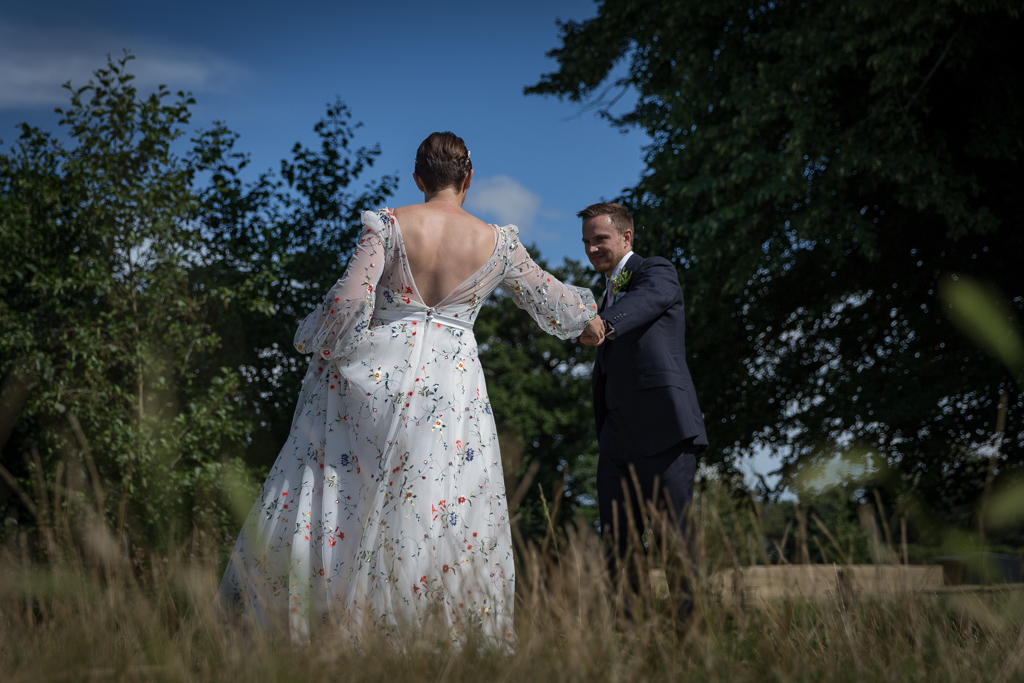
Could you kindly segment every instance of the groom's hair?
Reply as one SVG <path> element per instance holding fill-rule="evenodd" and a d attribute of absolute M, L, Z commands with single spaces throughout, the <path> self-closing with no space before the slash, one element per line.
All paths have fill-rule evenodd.
<path fill-rule="evenodd" d="M 591 218 L 603 215 L 608 215 L 613 225 L 619 234 L 624 234 L 627 229 L 633 229 L 634 225 L 633 220 L 627 209 L 623 205 L 616 203 L 603 202 L 593 204 L 578 212 L 577 216 L 585 221 Z"/>
<path fill-rule="evenodd" d="M 469 151 L 462 138 L 449 131 L 433 133 L 422 142 L 417 151 L 414 171 L 420 178 L 429 192 L 436 192 L 449 187 L 459 189 L 472 167 Z"/>

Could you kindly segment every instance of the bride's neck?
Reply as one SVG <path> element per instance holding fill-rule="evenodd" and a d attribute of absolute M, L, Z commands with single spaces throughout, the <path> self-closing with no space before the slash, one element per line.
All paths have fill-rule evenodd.
<path fill-rule="evenodd" d="M 434 202 L 443 203 L 447 203 L 461 208 L 465 199 L 465 193 L 458 193 L 449 187 L 444 190 L 432 193 L 424 193 L 424 203 L 430 203 Z"/>

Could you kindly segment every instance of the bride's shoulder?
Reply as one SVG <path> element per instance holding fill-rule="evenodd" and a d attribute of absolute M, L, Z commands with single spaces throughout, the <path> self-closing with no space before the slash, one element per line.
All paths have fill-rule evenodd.
<path fill-rule="evenodd" d="M 519 230 L 517 226 L 513 224 L 509 224 L 502 226 L 494 224 L 494 226 L 498 231 L 503 240 L 512 248 L 518 246 L 520 240 L 519 235 Z"/>
<path fill-rule="evenodd" d="M 377 232 L 381 232 L 393 226 L 396 220 L 394 210 L 388 207 L 384 207 L 376 210 L 364 210 L 361 216 L 362 223 L 365 228 Z"/>
<path fill-rule="evenodd" d="M 395 219 L 392 209 L 385 207 L 375 210 L 364 210 L 361 215 L 361 228 L 357 240 L 358 245 L 364 245 L 368 239 L 373 238 L 379 239 L 388 250 L 394 243 Z"/>

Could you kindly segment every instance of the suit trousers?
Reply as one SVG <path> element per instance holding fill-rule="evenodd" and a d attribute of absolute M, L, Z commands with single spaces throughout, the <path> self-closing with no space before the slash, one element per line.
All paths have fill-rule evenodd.
<path fill-rule="evenodd" d="M 649 518 L 657 539 L 668 552 L 663 558 L 670 583 L 676 584 L 680 615 L 685 619 L 689 612 L 691 603 L 686 578 L 688 570 L 680 564 L 695 562 L 694 544 L 688 527 L 696 470 L 696 448 L 687 440 L 649 457 L 601 452 L 598 463 L 597 483 L 602 534 L 613 549 L 608 564 L 614 578 L 621 571 L 626 572 L 634 589 L 639 589 L 634 563 L 627 560 L 629 550 L 643 552 L 641 541 Z"/>

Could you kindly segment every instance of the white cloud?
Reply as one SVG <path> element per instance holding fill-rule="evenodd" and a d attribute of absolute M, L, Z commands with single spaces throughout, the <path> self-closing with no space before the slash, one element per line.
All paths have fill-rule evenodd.
<path fill-rule="evenodd" d="M 158 85 L 164 84 L 173 92 L 180 90 L 205 92 L 222 90 L 228 83 L 248 75 L 242 67 L 207 51 L 191 47 L 166 45 L 138 36 L 97 36 L 93 32 L 64 30 L 44 32 L 16 26 L 0 21 L 0 109 L 25 108 L 40 106 L 55 106 L 68 103 L 68 93 L 60 86 L 70 80 L 74 87 L 85 85 L 95 70 L 105 65 L 107 53 L 117 60 L 126 48 L 137 58 L 129 63 L 129 70 L 135 77 L 134 85 L 143 93 L 153 92 Z"/>
<path fill-rule="evenodd" d="M 536 217 L 540 209 L 541 201 L 540 197 L 512 178 L 504 175 L 500 175 L 486 179 L 474 179 L 467 196 L 466 202 L 468 210 L 486 219 L 493 220 L 502 225 L 512 223 L 523 229 L 528 229 L 534 227 Z"/>

